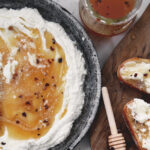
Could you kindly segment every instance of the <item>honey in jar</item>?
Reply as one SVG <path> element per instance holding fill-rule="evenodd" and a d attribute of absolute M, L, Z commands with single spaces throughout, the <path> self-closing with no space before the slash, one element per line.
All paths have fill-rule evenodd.
<path fill-rule="evenodd" d="M 137 12 L 141 4 L 141 0 L 80 0 L 79 7 L 80 15 L 81 19 L 86 27 L 91 30 L 101 35 L 110 36 L 118 34 L 128 29 L 128 27 L 132 24 L 135 19 Z"/>
<path fill-rule="evenodd" d="M 102 16 L 107 17 L 105 18 L 117 19 L 122 18 L 126 16 L 131 12 L 134 7 L 136 1 L 134 0 L 89 0 L 92 8 L 95 12 Z"/>

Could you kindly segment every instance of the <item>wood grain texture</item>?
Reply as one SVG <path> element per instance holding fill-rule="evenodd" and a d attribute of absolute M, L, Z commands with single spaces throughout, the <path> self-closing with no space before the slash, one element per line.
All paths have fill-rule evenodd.
<path fill-rule="evenodd" d="M 150 4 L 149 6 L 141 18 L 120 43 L 115 49 L 102 70 L 102 83 L 103 85 L 108 87 L 109 92 L 113 109 L 116 120 L 117 128 L 118 126 L 119 131 L 121 131 L 125 137 L 127 144 L 127 150 L 136 150 L 137 148 L 126 126 L 122 116 L 123 106 L 132 99 L 136 97 L 137 98 L 141 98 L 145 100 L 150 103 L 150 95 L 148 95 L 121 83 L 120 82 L 117 77 L 117 69 L 120 64 L 124 61 L 129 58 L 135 57 L 139 57 L 146 58 L 150 59 Z M 94 123 L 93 124 L 91 131 L 91 144 L 92 150 L 107 150 L 108 148 L 107 139 L 110 134 L 110 130 L 108 124 L 104 107 L 102 100 Z"/>

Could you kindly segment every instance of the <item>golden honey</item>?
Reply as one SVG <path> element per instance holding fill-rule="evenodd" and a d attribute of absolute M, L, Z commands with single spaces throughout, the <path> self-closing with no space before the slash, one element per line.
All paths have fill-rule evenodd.
<path fill-rule="evenodd" d="M 121 33 L 127 30 L 134 21 L 136 19 L 137 13 L 142 4 L 142 0 L 80 0 L 79 3 L 79 13 L 82 21 L 86 29 L 91 32 L 103 36 L 113 36 Z"/>
<path fill-rule="evenodd" d="M 114 0 L 116 1 L 110 0 L 89 0 L 91 4 L 91 5 L 95 12 L 96 12 L 100 15 L 108 18 L 117 19 L 122 18 L 128 15 L 132 10 L 133 9 L 136 2 L 136 0 Z"/>
<path fill-rule="evenodd" d="M 63 78 L 66 74 L 68 68 L 67 65 L 64 52 L 62 48 L 56 41 L 52 35 L 47 31 L 43 34 L 46 40 L 46 46 L 48 51 L 43 50 L 43 43 L 38 29 L 29 29 L 32 33 L 33 38 L 28 36 L 17 29 L 10 26 L 7 32 L 3 29 L 0 29 L 4 36 L 8 34 L 9 42 L 10 47 L 17 47 L 18 49 L 16 53 L 13 57 L 18 63 L 16 67 L 15 72 L 12 79 L 10 83 L 6 83 L 1 70 L 2 87 L 1 88 L 2 94 L 0 104 L 0 136 L 4 135 L 4 127 L 7 127 L 9 136 L 16 139 L 22 139 L 39 138 L 47 133 L 50 129 L 53 124 L 55 116 L 59 111 L 62 105 L 64 93 L 65 81 Z M 11 50 L 6 42 L 3 38 L 0 38 L 0 53 L 3 53 L 3 59 L 2 61 L 3 65 L 6 65 L 11 53 Z M 40 67 L 38 67 L 31 65 L 28 58 L 29 53 L 31 55 L 36 55 L 36 65 Z"/>

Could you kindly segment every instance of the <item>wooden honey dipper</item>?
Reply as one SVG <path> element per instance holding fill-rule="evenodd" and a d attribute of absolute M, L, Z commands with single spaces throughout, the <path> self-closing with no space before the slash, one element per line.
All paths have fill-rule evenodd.
<path fill-rule="evenodd" d="M 102 87 L 102 91 L 103 99 L 105 107 L 108 120 L 111 132 L 111 134 L 108 138 L 108 142 L 110 149 L 121 150 L 126 150 L 126 145 L 125 140 L 122 134 L 123 133 L 118 133 L 118 130 L 117 129 L 115 120 L 112 108 L 109 96 L 108 91 L 106 87 Z"/>

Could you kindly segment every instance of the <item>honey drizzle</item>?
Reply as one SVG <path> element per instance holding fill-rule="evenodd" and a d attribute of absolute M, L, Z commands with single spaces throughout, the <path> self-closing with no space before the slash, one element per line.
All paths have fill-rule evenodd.
<path fill-rule="evenodd" d="M 55 116 L 59 111 L 62 105 L 65 81 L 64 82 L 63 78 L 66 74 L 68 68 L 67 65 L 64 52 L 60 45 L 56 42 L 54 38 L 50 33 L 46 31 L 44 35 L 46 39 L 46 46 L 49 52 L 44 51 L 42 47 L 42 42 L 40 34 L 38 29 L 29 29 L 34 37 L 35 38 L 30 38 L 25 34 L 18 30 L 14 30 L 12 26 L 9 31 L 13 36 L 9 37 L 9 41 L 11 46 L 18 47 L 18 51 L 14 57 L 14 59 L 18 61 L 18 66 L 16 67 L 16 71 L 10 83 L 8 84 L 2 81 L 3 87 L 3 94 L 0 105 L 1 109 L 0 122 L 1 127 L 0 130 L 0 136 L 4 135 L 4 127 L 7 127 L 9 136 L 16 139 L 22 139 L 39 138 L 47 133 L 51 127 L 54 121 Z M 7 60 L 11 51 L 7 46 L 4 40 L 0 37 L 0 52 L 4 54 L 3 57 L 3 64 L 6 65 L 7 64 Z M 30 64 L 28 60 L 28 52 L 32 55 L 36 54 L 37 58 L 36 60 L 37 66 L 40 65 L 47 66 L 44 68 L 38 68 Z M 1 29 L 2 34 L 6 34 L 5 30 Z M 58 54 L 60 58 L 55 58 Z M 63 60 L 60 63 L 59 59 Z"/>

